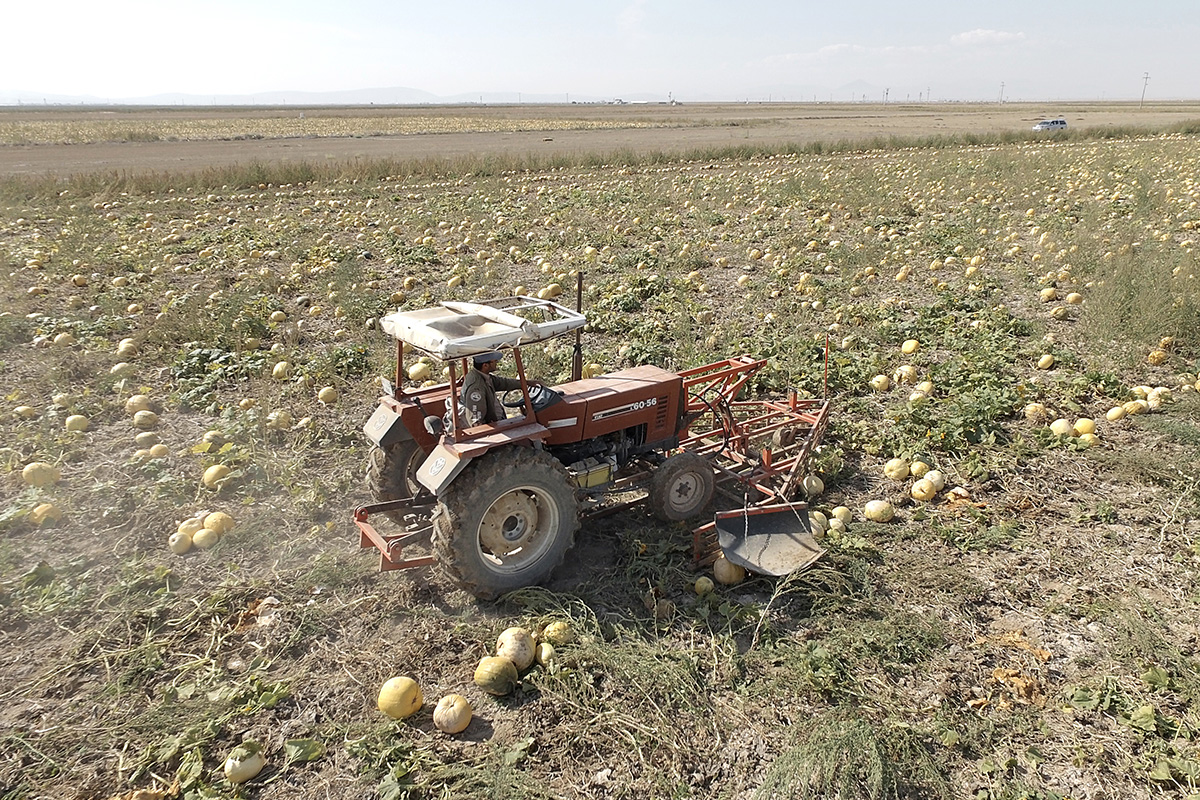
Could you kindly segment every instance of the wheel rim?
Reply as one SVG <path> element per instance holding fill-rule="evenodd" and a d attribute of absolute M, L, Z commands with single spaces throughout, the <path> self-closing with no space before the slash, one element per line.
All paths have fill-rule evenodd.
<path fill-rule="evenodd" d="M 420 467 L 426 458 L 426 454 L 419 448 L 414 448 L 411 454 L 404 465 L 403 480 L 405 486 L 413 498 L 429 491 L 417 480 L 417 474 Z"/>
<path fill-rule="evenodd" d="M 477 542 L 485 562 L 496 571 L 518 571 L 537 561 L 553 543 L 555 534 L 560 524 L 560 512 L 550 495 L 537 487 L 525 486 L 510 490 L 494 500 L 480 519 Z"/>
<path fill-rule="evenodd" d="M 667 502 L 671 510 L 677 513 L 687 513 L 695 509 L 702 492 L 702 481 L 700 476 L 692 472 L 685 472 L 676 477 L 671 484 L 667 493 Z"/>

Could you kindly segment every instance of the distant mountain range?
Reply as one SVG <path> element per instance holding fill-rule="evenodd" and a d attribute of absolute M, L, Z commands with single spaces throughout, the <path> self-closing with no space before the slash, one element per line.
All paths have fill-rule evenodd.
<path fill-rule="evenodd" d="M 112 97 L 54 94 L 28 90 L 0 90 L 0 106 L 84 105 L 89 106 L 121 105 L 140 106 L 280 106 L 449 105 L 483 104 L 492 105 L 591 103 L 665 103 L 672 99 L 671 94 L 639 93 L 607 97 L 561 93 L 485 92 L 442 96 L 408 86 L 325 92 L 277 91 L 248 94 L 205 94 L 167 93 L 136 97 Z M 862 101 L 879 102 L 884 99 L 884 89 L 860 81 L 834 88 L 816 86 L 786 85 L 760 87 L 740 95 L 701 94 L 675 98 L 683 102 L 767 102 Z M 891 102 L 902 102 L 916 97 L 891 96 Z"/>
<path fill-rule="evenodd" d="M 327 92 L 277 91 L 248 94 L 221 94 L 203 95 L 180 93 L 167 93 L 136 97 L 103 97 L 91 95 L 63 95 L 24 90 L 0 90 L 0 105 L 122 105 L 145 106 L 277 106 L 451 105 L 472 104 L 506 105 L 510 104 L 599 103 L 621 100 L 628 102 L 666 102 L 670 99 L 665 95 L 638 94 L 619 98 L 558 94 L 509 92 L 487 92 L 440 96 L 422 90 L 405 87 L 391 87 Z"/>

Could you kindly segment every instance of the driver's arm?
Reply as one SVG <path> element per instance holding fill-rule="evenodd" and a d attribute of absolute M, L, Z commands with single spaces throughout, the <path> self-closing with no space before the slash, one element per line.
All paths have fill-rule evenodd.
<path fill-rule="evenodd" d="M 490 376 L 493 387 L 497 392 L 502 392 L 521 388 L 521 383 L 519 379 L 515 378 L 510 378 L 494 374 Z M 530 382 L 531 386 L 534 383 Z"/>

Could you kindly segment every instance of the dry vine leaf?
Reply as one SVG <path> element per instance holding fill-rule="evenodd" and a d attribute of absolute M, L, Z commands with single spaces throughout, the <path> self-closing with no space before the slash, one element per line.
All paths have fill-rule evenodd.
<path fill-rule="evenodd" d="M 1020 670 L 1009 668 L 996 668 L 992 674 L 993 680 L 1005 687 L 1012 698 L 1016 702 L 1023 705 L 1032 705 L 1044 708 L 1046 700 L 1038 679 L 1022 674 Z"/>
<path fill-rule="evenodd" d="M 1043 648 L 1036 647 L 1027 640 L 1024 630 L 1006 631 L 996 635 L 977 638 L 974 644 L 989 644 L 1023 650 L 1033 655 L 1042 661 L 1046 661 L 1052 656 L 1051 652 Z"/>
<path fill-rule="evenodd" d="M 989 508 L 989 504 L 984 502 L 973 501 L 969 498 L 951 496 L 943 503 L 943 507 L 950 512 L 960 515 L 966 513 L 967 509 L 976 509 L 981 510 Z"/>

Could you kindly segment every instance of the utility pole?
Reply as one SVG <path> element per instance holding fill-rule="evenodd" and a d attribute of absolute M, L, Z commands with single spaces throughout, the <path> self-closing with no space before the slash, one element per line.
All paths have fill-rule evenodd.
<path fill-rule="evenodd" d="M 1003 81 L 1000 86 L 1000 91 L 999 102 L 1002 104 L 1004 101 L 1004 92 L 1005 84 Z"/>
<path fill-rule="evenodd" d="M 1148 72 L 1145 72 L 1143 78 L 1144 78 L 1143 89 L 1139 106 L 1140 109 L 1144 105 L 1144 101 L 1147 87 L 1150 77 Z"/>

